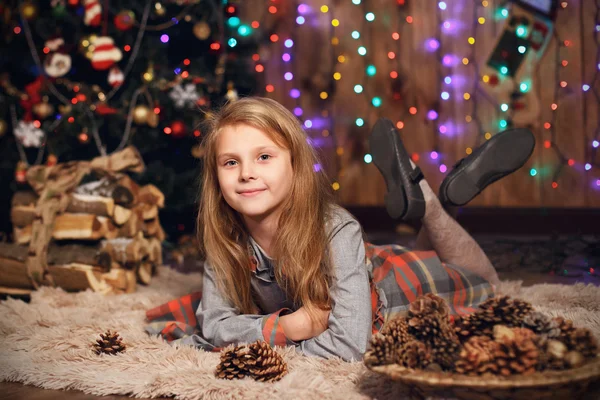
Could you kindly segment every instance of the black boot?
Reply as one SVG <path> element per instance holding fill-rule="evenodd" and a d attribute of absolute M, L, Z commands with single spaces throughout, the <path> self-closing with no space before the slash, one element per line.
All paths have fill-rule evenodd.
<path fill-rule="evenodd" d="M 404 220 L 421 219 L 425 213 L 425 200 L 418 182 L 424 177 L 419 167 L 412 169 L 409 156 L 400 138 L 399 134 L 390 120 L 381 117 L 373 127 L 369 140 L 371 154 L 374 163 L 384 177 L 387 188 L 385 199 L 386 208 L 389 215 L 395 219 L 400 218 Z"/>
<path fill-rule="evenodd" d="M 460 160 L 446 177 L 440 187 L 438 196 L 442 204 L 446 205 L 459 206 L 466 204 L 492 183 L 522 167 L 529 158 L 535 148 L 535 136 L 527 129 L 520 128 L 508 130 L 498 133 L 475 150 L 468 156 Z"/>

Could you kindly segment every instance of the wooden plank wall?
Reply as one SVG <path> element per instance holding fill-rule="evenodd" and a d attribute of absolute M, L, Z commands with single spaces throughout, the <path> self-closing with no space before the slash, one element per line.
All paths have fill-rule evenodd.
<path fill-rule="evenodd" d="M 489 0 L 486 8 L 481 1 L 463 0 L 448 0 L 446 10 L 438 9 L 438 0 L 406 0 L 406 7 L 398 7 L 399 0 L 364 0 L 357 6 L 350 0 L 305 0 L 300 2 L 310 7 L 304 26 L 295 24 L 298 1 L 247 0 L 243 4 L 243 16 L 249 20 L 259 20 L 266 35 L 275 32 L 280 38 L 279 42 L 263 45 L 259 53 L 266 70 L 261 75 L 261 88 L 271 83 L 276 89 L 270 93 L 259 90 L 257 94 L 274 98 L 290 108 L 300 107 L 304 110 L 301 119 L 313 122 L 309 131 L 329 176 L 341 186 L 337 192 L 340 202 L 346 205 L 382 205 L 386 186 L 375 166 L 364 162 L 370 127 L 382 116 L 401 123 L 401 135 L 408 150 L 420 156 L 418 162 L 431 186 L 436 190 L 446 174 L 439 171 L 442 163 L 451 169 L 452 165 L 486 140 L 484 133 L 498 133 L 499 105 L 481 90 L 481 68 L 495 44 L 505 20 L 496 17 L 501 0 Z M 598 46 L 594 39 L 596 23 L 596 0 L 571 0 L 558 13 L 554 36 L 532 76 L 533 91 L 541 106 L 540 114 L 531 127 L 537 139 L 536 150 L 524 168 L 487 188 L 471 205 L 501 207 L 600 207 L 599 167 L 585 172 L 585 162 L 600 164 L 600 158 L 590 145 L 598 131 L 599 103 L 592 90 L 600 90 L 596 80 Z M 294 40 L 291 64 L 284 63 L 281 58 L 286 37 Z M 441 44 L 437 51 L 426 51 L 426 42 L 435 37 Z M 438 107 L 440 120 L 433 122 L 426 118 L 427 110 Z M 372 77 L 366 77 L 365 69 L 368 64 L 376 65 L 377 73 Z M 453 55 L 454 61 L 449 68 L 440 63 L 444 55 Z M 297 87 L 303 94 L 297 99 L 291 98 L 288 91 Z M 370 105 L 373 96 L 382 98 L 382 106 L 377 108 Z M 368 50 L 367 56 L 359 56 L 356 49 L 363 44 Z M 368 11 L 375 12 L 375 21 L 367 22 L 364 16 Z M 294 79 L 289 82 L 282 78 L 286 71 L 294 72 Z M 279 8 L 276 15 L 269 14 L 266 9 L 274 4 Z M 439 99 L 442 89 L 450 93 L 450 100 Z M 362 84 L 364 91 L 361 95 L 354 92 L 355 84 Z M 356 29 L 362 34 L 359 40 L 352 39 L 351 34 Z M 574 160 L 574 166 L 563 165 L 561 158 Z M 441 156 L 433 161 L 429 155 L 435 149 Z M 584 83 L 592 85 L 592 89 L 584 93 L 581 88 Z M 444 21 L 452 23 L 449 29 L 439 29 Z M 356 126 L 355 120 L 360 117 L 365 121 L 364 126 Z M 539 171 L 535 177 L 529 176 L 531 167 Z M 446 127 L 446 134 L 438 133 L 441 123 Z M 449 86 L 443 81 L 447 75 L 453 79 Z M 319 10 L 324 4 L 330 8 L 325 14 Z M 334 28 L 330 21 L 335 18 L 341 23 Z M 395 80 L 389 76 L 394 70 L 400 75 Z M 341 73 L 341 80 L 332 79 L 335 72 Z M 483 25 L 475 21 L 480 17 L 487 19 Z M 475 38 L 475 45 L 468 44 L 469 36 Z M 399 40 L 393 39 L 392 32 L 400 33 Z M 411 106 L 418 110 L 414 116 L 409 111 Z M 326 100 L 320 97 L 321 92 L 328 92 Z M 552 142 L 550 149 L 543 146 L 546 141 Z M 559 81 L 567 82 L 566 88 L 560 87 Z M 461 59 L 465 57 L 470 60 L 466 66 Z M 558 109 L 552 110 L 552 103 L 558 103 Z"/>

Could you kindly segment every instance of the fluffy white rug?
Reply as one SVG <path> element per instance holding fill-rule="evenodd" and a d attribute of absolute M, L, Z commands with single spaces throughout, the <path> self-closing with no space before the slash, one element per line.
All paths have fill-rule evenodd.
<path fill-rule="evenodd" d="M 107 297 L 91 292 L 67 293 L 59 289 L 43 288 L 33 294 L 30 304 L 12 299 L 0 302 L 0 381 L 13 381 L 49 389 L 77 390 L 96 395 L 127 395 L 146 398 L 169 397 L 180 399 L 246 399 L 264 398 L 299 399 L 389 399 L 408 398 L 406 388 L 370 372 L 360 363 L 347 363 L 340 360 L 326 360 L 299 355 L 291 348 L 277 348 L 288 364 L 289 374 L 277 383 L 260 383 L 249 379 L 230 381 L 216 379 L 212 373 L 219 362 L 219 354 L 206 352 L 189 347 L 173 347 L 157 337 L 149 337 L 144 331 L 146 310 L 201 288 L 201 274 L 183 275 L 163 266 L 149 287 L 139 287 L 137 293 Z M 577 326 L 588 326 L 600 337 L 600 288 L 590 285 L 538 285 L 523 288 L 520 282 L 503 282 L 500 288 L 503 293 L 530 301 L 540 310 L 552 315 L 561 315 L 573 320 Z M 97 356 L 90 347 L 99 334 L 108 329 L 118 331 L 128 346 L 127 352 L 114 356 Z"/>

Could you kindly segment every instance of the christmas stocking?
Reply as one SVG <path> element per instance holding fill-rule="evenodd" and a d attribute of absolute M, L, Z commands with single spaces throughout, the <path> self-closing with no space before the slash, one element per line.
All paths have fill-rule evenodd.
<path fill-rule="evenodd" d="M 90 26 L 100 26 L 101 20 L 102 8 L 98 0 L 84 0 L 85 13 L 84 18 L 84 24 Z"/>
<path fill-rule="evenodd" d="M 500 109 L 505 113 L 503 118 L 507 123 L 506 127 L 510 125 L 523 126 L 533 124 L 540 115 L 540 103 L 533 90 L 532 78 L 534 70 L 541 58 L 552 36 L 554 19 L 557 7 L 557 2 L 553 0 L 513 0 L 511 10 L 503 9 L 499 12 L 507 15 L 504 27 L 481 72 L 483 81 L 483 89 L 496 100 Z"/>

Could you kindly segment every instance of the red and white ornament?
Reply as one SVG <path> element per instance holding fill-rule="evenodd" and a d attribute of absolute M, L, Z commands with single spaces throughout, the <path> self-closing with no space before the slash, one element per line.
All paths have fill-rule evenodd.
<path fill-rule="evenodd" d="M 90 26 L 99 26 L 101 22 L 102 10 L 99 0 L 84 0 L 85 13 L 84 18 L 84 24 Z"/>
<path fill-rule="evenodd" d="M 46 56 L 44 60 L 44 69 L 48 76 L 55 78 L 61 77 L 65 75 L 70 71 L 72 63 L 71 56 L 67 53 L 64 40 L 63 38 L 59 36 L 48 39 L 44 44 L 50 51 Z"/>
<path fill-rule="evenodd" d="M 124 75 L 120 68 L 117 66 L 113 66 L 110 70 L 108 76 L 108 83 L 113 87 L 117 87 L 121 85 L 124 81 Z"/>
<path fill-rule="evenodd" d="M 65 45 L 64 39 L 59 36 L 48 39 L 45 43 L 45 47 L 50 48 L 48 49 L 52 52 L 57 51 L 62 47 Z"/>
<path fill-rule="evenodd" d="M 92 67 L 97 70 L 105 70 L 113 66 L 114 64 L 122 59 L 122 53 L 118 47 L 116 47 L 112 38 L 108 36 L 100 36 L 93 41 L 94 48 L 91 59 Z"/>
<path fill-rule="evenodd" d="M 60 52 L 50 52 L 46 57 L 44 61 L 44 69 L 47 74 L 51 77 L 56 78 L 61 77 L 65 75 L 70 71 L 72 63 L 71 56 L 68 54 Z"/>

